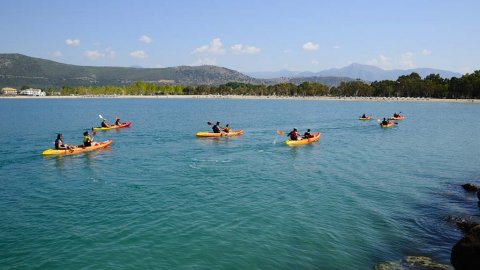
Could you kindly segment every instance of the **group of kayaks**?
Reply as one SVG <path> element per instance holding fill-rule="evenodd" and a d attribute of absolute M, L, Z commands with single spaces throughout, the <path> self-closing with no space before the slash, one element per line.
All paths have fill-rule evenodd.
<path fill-rule="evenodd" d="M 216 137 L 226 137 L 242 135 L 243 134 L 243 130 L 237 130 L 233 131 L 229 131 L 228 133 L 224 132 L 219 133 L 209 132 L 204 132 L 204 131 L 196 133 L 196 136 L 201 138 Z M 304 138 L 297 140 L 285 140 L 285 144 L 290 146 L 303 145 L 318 141 L 320 137 L 321 133 L 320 132 L 316 132 L 311 138 Z"/>
<path fill-rule="evenodd" d="M 113 141 L 111 139 L 101 142 L 92 142 L 91 146 L 75 146 L 69 147 L 65 149 L 48 149 L 43 151 L 41 155 L 68 155 L 80 153 L 93 151 L 109 147 Z M 111 125 L 107 127 L 96 127 L 92 128 L 93 132 L 99 131 L 103 131 L 117 129 L 129 127 L 133 123 L 129 122 L 125 122 L 127 123 L 123 123 L 116 125 Z"/>
<path fill-rule="evenodd" d="M 380 122 L 379 124 L 381 128 L 391 128 L 395 125 L 393 124 L 399 124 L 396 122 L 392 122 L 390 121 L 395 121 L 404 120 L 405 118 L 405 116 L 401 115 L 395 113 L 394 116 L 390 117 L 386 120 L 387 122 L 386 124 L 382 121 L 379 119 L 376 120 Z M 371 116 L 367 116 L 363 117 L 359 117 L 358 120 L 366 121 L 368 120 L 372 120 L 375 119 Z"/>
<path fill-rule="evenodd" d="M 82 146 L 76 146 L 66 149 L 48 149 L 42 152 L 43 155 L 66 155 L 79 153 L 92 151 L 108 147 L 112 144 L 112 140 L 108 140 L 101 142 L 93 142 L 91 146 L 86 147 Z M 233 130 L 228 132 L 222 132 L 218 133 L 201 131 L 196 133 L 196 137 L 206 138 L 239 136 L 245 132 L 242 130 Z M 312 137 L 308 138 L 304 138 L 297 140 L 285 140 L 285 144 L 290 146 L 305 145 L 314 142 L 318 141 L 321 135 L 321 132 L 315 132 Z M 128 122 L 117 125 L 113 125 L 106 127 L 95 127 L 91 129 L 97 131 L 103 131 L 124 128 L 128 127 L 133 123 L 129 122 Z M 381 128 L 391 128 L 395 124 L 390 120 L 403 120 L 406 118 L 401 115 L 396 115 L 389 118 L 387 124 L 384 124 L 378 119 Z M 369 120 L 373 120 L 373 116 L 367 116 L 365 117 L 359 117 L 358 120 L 366 121 Z"/>

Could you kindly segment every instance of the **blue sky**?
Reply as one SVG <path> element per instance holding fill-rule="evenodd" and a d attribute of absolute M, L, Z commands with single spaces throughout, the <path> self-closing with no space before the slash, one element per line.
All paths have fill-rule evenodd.
<path fill-rule="evenodd" d="M 0 53 L 19 53 L 75 65 L 165 67 L 184 65 L 212 64 L 245 72 L 258 71 L 273 71 L 284 69 L 303 71 L 318 71 L 329 68 L 339 68 L 353 63 L 370 64 L 387 69 L 425 67 L 444 69 L 464 73 L 480 69 L 480 1 L 431 0 L 311 1 L 278 0 L 252 1 L 206 0 L 202 1 L 98 0 L 61 0 L 38 1 L 30 0 L 5 0 L 0 3 Z"/>

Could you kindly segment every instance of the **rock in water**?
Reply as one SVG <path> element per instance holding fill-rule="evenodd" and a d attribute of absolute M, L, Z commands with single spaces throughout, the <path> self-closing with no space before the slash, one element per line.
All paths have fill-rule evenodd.
<path fill-rule="evenodd" d="M 376 264 L 374 267 L 375 270 L 452 270 L 451 266 L 438 263 L 432 260 L 432 258 L 423 256 L 405 256 L 402 261 L 392 262 L 384 262 Z"/>
<path fill-rule="evenodd" d="M 467 184 L 463 184 L 462 187 L 467 191 L 471 192 L 475 192 L 479 190 L 479 188 L 473 184 L 469 183 L 465 183 Z"/>
<path fill-rule="evenodd" d="M 455 269 L 456 270 L 476 270 L 480 269 L 480 224 L 470 229 L 470 230 L 460 241 L 456 243 L 452 250 L 451 255 L 451 262 Z"/>

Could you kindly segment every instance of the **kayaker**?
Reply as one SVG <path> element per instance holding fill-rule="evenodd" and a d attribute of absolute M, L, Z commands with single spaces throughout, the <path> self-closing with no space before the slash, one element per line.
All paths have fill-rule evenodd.
<path fill-rule="evenodd" d="M 223 128 L 223 132 L 228 133 L 230 132 L 229 124 L 228 124 Z"/>
<path fill-rule="evenodd" d="M 289 133 L 288 134 L 287 136 L 291 137 L 290 138 L 290 140 L 298 140 L 299 136 L 298 132 L 296 128 L 292 128 L 294 129 Z"/>
<path fill-rule="evenodd" d="M 94 138 L 91 138 L 88 131 L 85 131 L 83 134 L 83 145 L 84 147 L 88 147 L 92 145 L 93 139 Z"/>
<path fill-rule="evenodd" d="M 120 122 L 120 118 L 116 118 L 116 120 L 114 124 L 115 125 L 119 126 L 119 125 L 123 124 Z"/>
<path fill-rule="evenodd" d="M 214 124 L 212 128 L 212 129 L 214 133 L 221 133 L 221 129 L 222 130 L 220 126 L 220 122 L 216 122 L 215 126 Z"/>
<path fill-rule="evenodd" d="M 315 137 L 311 134 L 311 130 L 309 129 L 308 129 L 307 130 L 304 134 L 303 138 L 309 139 L 307 138 L 312 138 Z"/>
<path fill-rule="evenodd" d="M 383 118 L 383 120 L 381 124 L 384 126 L 388 125 L 390 123 L 387 119 L 386 121 L 386 118 Z"/>
<path fill-rule="evenodd" d="M 360 117 L 363 118 L 367 118 L 366 114 L 365 113 Z"/>
<path fill-rule="evenodd" d="M 394 118 L 398 118 L 401 116 L 399 114 L 395 112 L 393 115 Z"/>
<path fill-rule="evenodd" d="M 104 118 L 101 123 L 101 127 L 110 127 L 110 126 Z"/>
<path fill-rule="evenodd" d="M 55 141 L 55 149 L 58 150 L 67 150 L 72 148 L 72 147 L 66 144 L 64 144 L 62 138 L 63 138 L 61 133 L 57 134 L 57 137 Z"/>

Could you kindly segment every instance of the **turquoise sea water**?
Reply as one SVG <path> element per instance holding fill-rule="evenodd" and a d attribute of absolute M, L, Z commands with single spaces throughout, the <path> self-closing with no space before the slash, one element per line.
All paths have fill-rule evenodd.
<path fill-rule="evenodd" d="M 475 196 L 464 194 L 458 184 L 480 181 L 480 106 L 473 104 L 277 100 L 167 99 L 0 99 L 0 264 L 2 269 L 245 269 L 371 269 L 376 262 L 395 260 L 407 255 L 425 255 L 448 264 L 451 248 L 462 234 L 445 220 L 446 216 L 478 215 Z M 130 128 L 97 133 L 96 140 L 114 139 L 110 149 L 65 157 L 43 157 L 40 152 L 53 146 L 56 132 L 62 132 L 66 143 L 81 144 L 82 130 L 99 124 L 99 113 L 112 122 L 115 115 L 133 123 Z M 281 144 L 286 137 L 275 134 L 277 129 L 287 131 L 293 127 L 323 132 L 318 143 L 292 148 Z M 211 130 L 206 121 L 218 121 L 246 131 L 242 137 L 195 139 L 194 132 Z M 396 110 L 407 117 L 392 129 L 380 129 L 375 121 L 357 121 L 361 113 L 373 114 L 376 118 L 391 115 Z"/>

